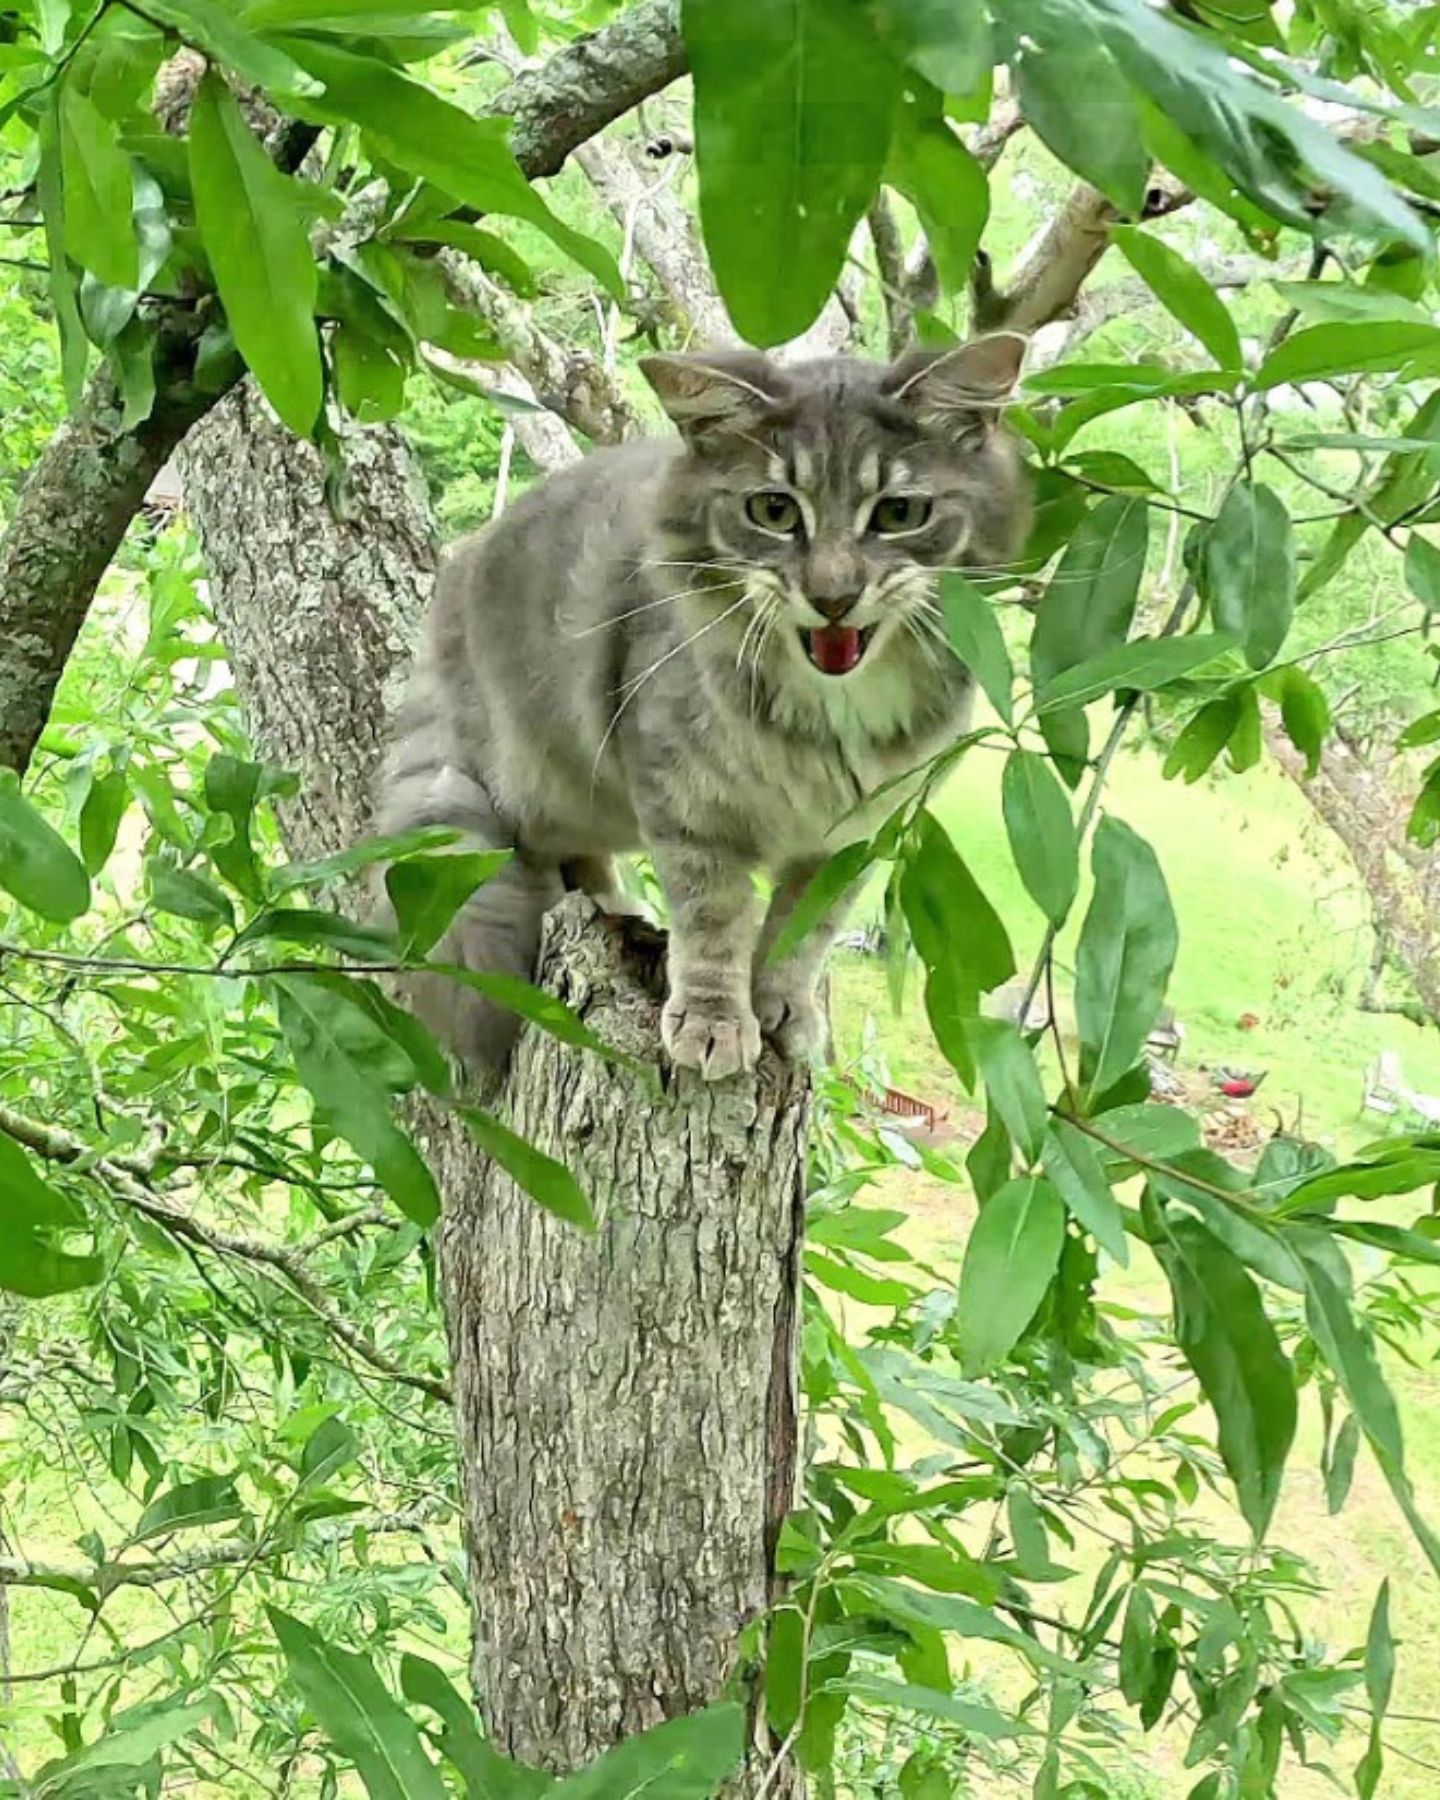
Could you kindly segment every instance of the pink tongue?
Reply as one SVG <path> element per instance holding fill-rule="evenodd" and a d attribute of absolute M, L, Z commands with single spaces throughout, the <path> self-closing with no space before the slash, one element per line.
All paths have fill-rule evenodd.
<path fill-rule="evenodd" d="M 812 660 L 821 671 L 828 674 L 839 674 L 848 672 L 858 665 L 861 653 L 860 630 L 854 627 L 832 626 L 809 632 Z"/>

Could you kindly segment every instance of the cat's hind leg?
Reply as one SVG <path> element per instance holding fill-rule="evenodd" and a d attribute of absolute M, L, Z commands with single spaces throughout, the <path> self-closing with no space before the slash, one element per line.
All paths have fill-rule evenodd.
<path fill-rule="evenodd" d="M 514 855 L 461 907 L 444 936 L 429 953 L 429 961 L 457 964 L 469 969 L 534 979 L 543 916 L 566 891 L 559 865 L 514 849 L 514 833 L 478 783 L 452 766 L 435 773 L 403 766 L 392 774 L 379 824 L 387 836 L 428 825 L 452 826 L 465 833 L 456 850 L 510 848 Z M 478 1078 L 491 1078 L 503 1071 L 521 1026 L 520 1018 L 449 975 L 421 973 L 404 977 L 404 987 L 414 1011 Z"/>

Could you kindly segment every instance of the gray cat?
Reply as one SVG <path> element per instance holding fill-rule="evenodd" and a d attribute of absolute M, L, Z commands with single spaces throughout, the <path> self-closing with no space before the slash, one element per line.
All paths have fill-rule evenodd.
<path fill-rule="evenodd" d="M 777 967 L 766 951 L 817 869 L 842 845 L 868 835 L 899 795 L 866 805 L 879 787 L 919 764 L 964 727 L 974 684 L 947 643 L 935 592 L 937 570 L 994 566 L 1013 556 L 1026 516 L 1020 460 L 997 420 L 1019 372 L 1024 340 L 1004 333 L 947 352 L 913 351 L 890 367 L 844 359 L 784 366 L 751 351 L 652 356 L 640 365 L 682 437 L 602 450 L 533 489 L 494 526 L 459 545 L 441 573 L 382 796 L 380 830 L 448 824 L 516 854 L 461 912 L 435 957 L 530 977 L 543 915 L 567 887 L 587 890 L 608 910 L 631 910 L 617 889 L 614 855 L 648 850 L 670 906 L 668 985 L 661 1032 L 672 1061 L 716 1080 L 753 1066 L 765 1035 L 790 1059 L 813 1053 L 824 1031 L 816 983 L 843 904 Z M 456 982 L 435 975 L 415 981 L 416 1008 L 477 1073 L 503 1067 L 517 1022 Z M 768 912 L 760 907 L 752 877 L 761 870 L 774 881 Z"/>

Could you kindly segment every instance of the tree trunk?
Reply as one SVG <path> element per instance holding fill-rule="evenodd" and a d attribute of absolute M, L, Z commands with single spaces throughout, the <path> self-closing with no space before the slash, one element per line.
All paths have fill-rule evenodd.
<path fill-rule="evenodd" d="M 1264 732 L 1271 752 L 1322 821 L 1343 844 L 1367 892 L 1384 951 L 1408 976 L 1428 1018 L 1440 1021 L 1440 858 L 1406 841 L 1405 826 L 1414 797 L 1402 759 L 1392 766 L 1387 761 L 1372 766 L 1338 736 L 1326 742 L 1315 777 L 1305 775 L 1305 761 L 1273 719 L 1267 719 Z"/>
<path fill-rule="evenodd" d="M 156 346 L 157 398 L 149 419 L 130 430 L 123 428 L 123 400 L 111 375 L 103 369 L 92 380 L 77 411 L 60 425 L 21 487 L 11 525 L 0 538 L 0 766 L 24 772 L 48 718 L 56 688 L 95 591 L 154 480 L 192 423 L 213 403 L 213 395 L 195 388 L 190 372 L 196 334 L 194 317 L 185 317 L 176 329 L 163 331 Z"/>
<path fill-rule="evenodd" d="M 544 1213 L 481 1155 L 453 1115 L 430 1108 L 420 1122 L 446 1202 L 439 1246 L 452 1352 L 476 1635 L 476 1693 L 496 1741 L 556 1770 L 574 1767 L 629 1733 L 717 1698 L 735 1667 L 738 1633 L 771 1599 L 773 1548 L 796 1481 L 795 1324 L 809 1098 L 807 1082 L 775 1067 L 716 1088 L 642 1078 L 530 1031 L 522 1039 L 501 1101 L 516 1129 L 571 1166 L 594 1202 L 601 1229 L 587 1236 Z M 431 540 L 404 443 L 395 433 L 361 433 L 351 447 L 353 517 L 338 524 L 324 507 L 320 461 L 244 393 L 195 436 L 183 459 L 188 501 L 201 531 L 217 613 L 258 754 L 301 770 L 303 790 L 282 815 L 292 852 L 307 857 L 336 849 L 365 831 L 386 706 L 401 673 L 432 568 Z M 622 1050 L 656 1068 L 663 937 L 599 921 L 573 896 L 548 921 L 541 978 Z M 733 1795 L 758 1795 L 772 1754 L 763 1743 Z M 798 1777 L 784 1768 L 763 1788 L 768 1800 L 796 1794 Z"/>
<path fill-rule="evenodd" d="M 650 1080 L 532 1032 L 523 1039 L 502 1102 L 517 1131 L 570 1166 L 596 1208 L 600 1231 L 586 1236 L 539 1209 L 451 1123 L 433 1139 L 434 1163 L 448 1201 L 441 1242 L 462 1459 L 471 1585 L 476 1606 L 475 1683 L 491 1730 L 513 1756 L 562 1772 L 604 1745 L 716 1698 L 735 1668 L 738 1632 L 771 1603 L 774 1543 L 794 1499 L 797 1458 L 794 1346 L 809 1086 L 768 1059 L 759 1076 L 711 1087 L 687 1077 L 658 1089 Z M 655 1065 L 665 940 L 647 927 L 606 921 L 578 894 L 549 916 L 540 980 L 576 1008 L 607 1043 Z"/>

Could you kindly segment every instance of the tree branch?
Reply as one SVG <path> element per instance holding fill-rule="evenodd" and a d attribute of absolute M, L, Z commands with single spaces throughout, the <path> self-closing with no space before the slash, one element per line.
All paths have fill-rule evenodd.
<path fill-rule="evenodd" d="M 183 1552 L 165 1561 L 129 1562 L 117 1559 L 96 1565 L 50 1563 L 15 1554 L 0 1555 L 0 1589 L 15 1587 L 89 1590 L 103 1599 L 120 1587 L 155 1588 L 217 1569 L 244 1565 L 255 1557 L 255 1543 L 243 1539 L 227 1541 Z M 349 1537 L 358 1525 L 375 1536 L 417 1533 L 447 1515 L 451 1509 L 432 1501 L 403 1511 L 350 1514 L 340 1520 L 316 1525 L 313 1542 L 322 1545 L 337 1543 Z"/>
<path fill-rule="evenodd" d="M 204 1223 L 145 1185 L 133 1159 L 101 1156 L 87 1166 L 102 1178 L 112 1196 L 178 1240 L 278 1272 L 336 1340 L 376 1371 L 431 1398 L 448 1403 L 452 1397 L 449 1385 L 433 1377 L 414 1373 L 379 1348 L 347 1318 L 306 1265 L 306 1257 L 319 1246 L 313 1240 L 304 1244 L 284 1245 L 253 1238 Z M 64 1164 L 76 1162 L 88 1154 L 88 1147 L 69 1133 L 0 1107 L 0 1130 L 42 1157 Z"/>
<path fill-rule="evenodd" d="M 1068 314 L 1076 303 L 1081 288 L 1109 246 L 1111 228 L 1121 217 L 1108 199 L 1096 189 L 1083 182 L 1076 185 L 1061 208 L 1032 241 L 1003 291 L 995 286 L 993 266 L 987 254 L 978 255 L 972 282 L 972 322 L 978 330 L 1008 329 L 1028 333 Z M 1194 195 L 1168 179 L 1156 182 L 1148 191 L 1141 218 L 1160 218 L 1188 204 Z"/>

